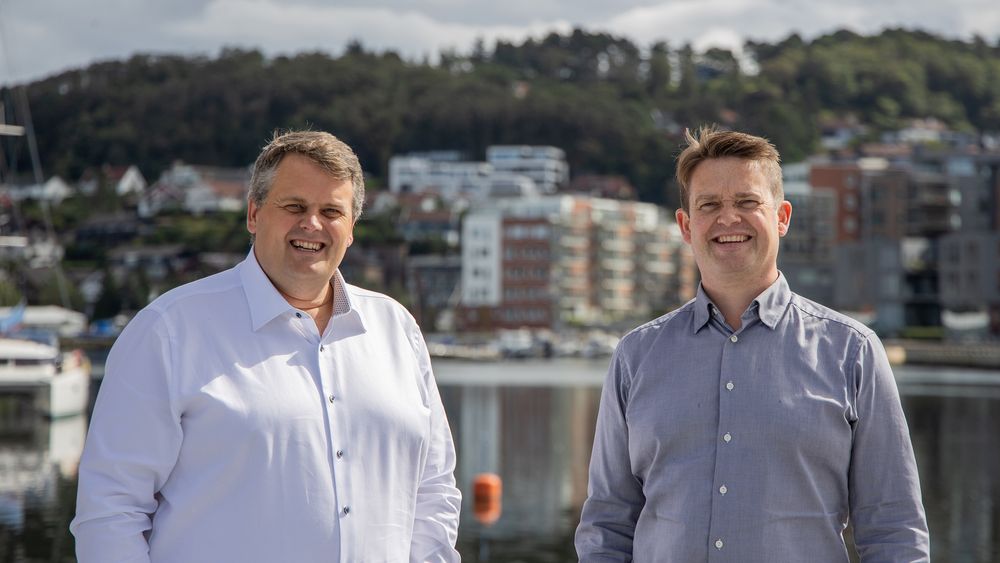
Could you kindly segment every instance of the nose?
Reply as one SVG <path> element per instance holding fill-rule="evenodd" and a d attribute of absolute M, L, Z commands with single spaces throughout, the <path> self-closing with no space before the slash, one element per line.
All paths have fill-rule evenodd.
<path fill-rule="evenodd" d="M 717 222 L 723 225 L 730 225 L 741 222 L 741 216 L 735 205 L 722 205 L 718 215 Z"/>
<path fill-rule="evenodd" d="M 308 212 L 303 214 L 300 224 L 301 228 L 308 231 L 320 230 L 321 226 L 319 218 L 316 213 Z"/>

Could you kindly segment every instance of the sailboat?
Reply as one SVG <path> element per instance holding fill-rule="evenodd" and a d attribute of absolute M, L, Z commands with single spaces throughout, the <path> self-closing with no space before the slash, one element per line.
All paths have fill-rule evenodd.
<path fill-rule="evenodd" d="M 55 333 L 19 331 L 27 305 L 23 300 L 0 320 L 0 428 L 23 411 L 26 403 L 36 413 L 55 418 L 86 413 L 90 394 L 90 363 L 80 350 L 65 352 L 61 350 Z M 41 183 L 42 173 L 26 98 L 21 90 L 22 114 L 25 126 L 7 126 L 5 113 L 0 109 L 0 135 L 9 137 L 26 136 L 36 183 Z M 50 240 L 55 240 L 47 205 L 42 204 L 47 234 Z M 65 290 L 65 281 L 57 263 L 56 270 L 64 303 L 68 302 Z M 27 396 L 27 401 L 17 400 L 21 396 Z M 8 239 L 21 237 L 3 237 Z"/>

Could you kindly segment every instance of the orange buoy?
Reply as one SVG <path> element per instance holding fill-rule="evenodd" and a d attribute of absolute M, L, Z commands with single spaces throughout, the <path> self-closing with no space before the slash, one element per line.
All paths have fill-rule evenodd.
<path fill-rule="evenodd" d="M 498 475 L 491 473 L 483 473 L 475 476 L 473 480 L 473 512 L 475 517 L 481 524 L 488 526 L 494 523 L 500 518 L 502 510 L 502 480 Z"/>

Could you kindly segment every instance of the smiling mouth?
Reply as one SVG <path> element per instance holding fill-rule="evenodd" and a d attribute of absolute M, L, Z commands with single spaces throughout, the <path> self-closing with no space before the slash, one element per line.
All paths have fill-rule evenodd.
<path fill-rule="evenodd" d="M 304 250 L 312 252 L 317 252 L 323 248 L 324 244 L 319 242 L 315 242 L 298 240 L 294 240 L 290 242 L 292 246 L 297 249 Z"/>
<path fill-rule="evenodd" d="M 714 239 L 716 242 L 725 244 L 732 243 L 740 243 L 748 241 L 751 237 L 747 235 L 722 235 Z"/>

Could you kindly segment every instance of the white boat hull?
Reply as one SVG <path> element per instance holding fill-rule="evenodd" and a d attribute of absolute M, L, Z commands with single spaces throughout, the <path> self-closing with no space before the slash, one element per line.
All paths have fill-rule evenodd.
<path fill-rule="evenodd" d="M 86 412 L 89 403 L 90 387 L 90 375 L 87 369 L 77 368 L 67 369 L 51 380 L 48 385 L 38 390 L 36 397 L 36 411 L 53 418 L 72 416 Z"/>
<path fill-rule="evenodd" d="M 7 352 L 0 362 L 0 395 L 14 395 L 29 398 L 35 412 L 52 418 L 71 416 L 86 413 L 90 397 L 90 363 L 80 351 L 61 353 L 50 347 L 47 353 L 43 346 L 34 342 L 0 339 L 0 352 Z"/>

